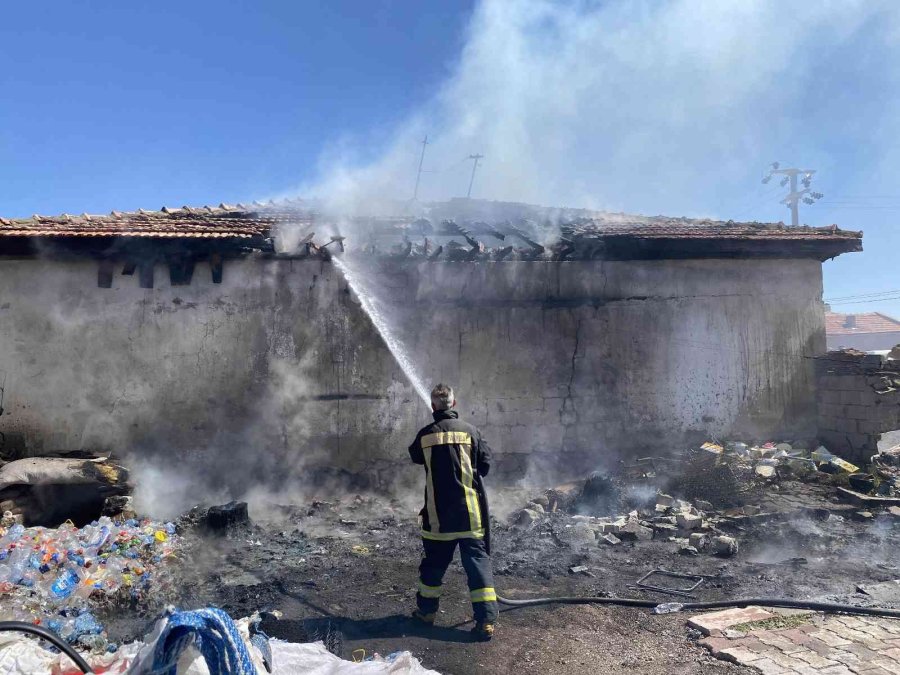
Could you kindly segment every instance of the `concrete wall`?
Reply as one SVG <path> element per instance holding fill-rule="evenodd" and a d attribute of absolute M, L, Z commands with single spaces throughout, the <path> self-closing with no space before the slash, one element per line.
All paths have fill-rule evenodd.
<path fill-rule="evenodd" d="M 315 484 L 345 471 L 374 486 L 419 476 L 403 465 L 410 436 L 430 418 L 334 265 L 322 262 L 251 259 L 226 263 L 224 283 L 212 285 L 207 268 L 199 266 L 190 286 L 171 287 L 158 272 L 156 289 L 139 289 L 136 278 L 116 275 L 111 289 L 97 288 L 97 263 L 0 260 L 0 383 L 5 376 L 5 413 L 0 420 L 7 447 L 32 454 L 63 448 L 105 448 L 152 461 L 162 484 L 182 499 L 201 473 L 209 484 L 233 490 L 261 481 L 274 490 L 298 477 Z M 388 291 L 389 313 L 427 381 L 446 380 L 458 388 L 461 414 L 481 427 L 502 458 L 499 469 L 510 478 L 530 471 L 536 480 L 606 465 L 620 452 L 663 453 L 694 435 L 803 436 L 815 431 L 815 391 L 810 356 L 824 351 L 820 263 L 806 260 L 683 260 L 679 261 L 454 263 L 389 266 L 376 277 Z"/>
<path fill-rule="evenodd" d="M 850 348 L 857 349 L 861 351 L 868 351 L 889 350 L 900 343 L 900 331 L 894 332 L 868 333 L 851 334 L 827 335 L 827 350 L 836 350 L 844 348 Z"/>

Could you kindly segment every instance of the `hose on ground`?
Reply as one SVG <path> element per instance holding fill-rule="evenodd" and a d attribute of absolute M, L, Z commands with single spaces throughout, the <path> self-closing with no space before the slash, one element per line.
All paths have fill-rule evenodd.
<path fill-rule="evenodd" d="M 762 598 L 744 598 L 716 601 L 681 603 L 680 611 L 695 611 L 752 606 L 800 609 L 830 613 L 865 615 L 900 619 L 900 610 L 874 607 L 861 607 L 847 604 L 778 598 L 760 597 Z M 498 596 L 497 601 L 501 604 L 514 607 L 525 607 L 552 604 L 598 604 L 645 608 L 654 608 L 662 603 L 655 601 L 627 598 L 563 596 L 525 599 L 516 600 Z"/>
<path fill-rule="evenodd" d="M 82 656 L 61 638 L 50 630 L 26 622 L 16 621 L 0 621 L 0 632 L 9 631 L 21 632 L 33 635 L 49 642 L 69 657 L 83 673 L 93 673 L 92 669 Z"/>

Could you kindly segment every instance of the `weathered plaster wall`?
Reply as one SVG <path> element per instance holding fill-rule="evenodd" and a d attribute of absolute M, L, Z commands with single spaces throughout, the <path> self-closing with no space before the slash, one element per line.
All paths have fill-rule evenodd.
<path fill-rule="evenodd" d="M 404 463 L 409 438 L 429 417 L 333 265 L 321 262 L 250 259 L 226 265 L 224 283 L 214 286 L 205 267 L 198 267 L 191 285 L 172 287 L 158 273 L 156 289 L 139 289 L 136 278 L 116 275 L 111 289 L 96 288 L 97 268 L 94 262 L 0 261 L 0 383 L 5 375 L 5 413 L 0 419 L 7 445 L 33 453 L 62 448 L 99 447 L 150 459 L 186 478 L 202 468 L 209 483 L 234 488 L 262 481 L 275 489 L 297 477 L 313 483 L 345 471 L 373 485 L 416 476 Z M 824 351 L 820 263 L 794 260 L 687 260 L 667 261 L 534 263 L 427 263 L 392 268 L 378 277 L 389 290 L 400 336 L 407 341 L 427 381 L 446 380 L 458 388 L 462 413 L 482 428 L 503 459 L 500 467 L 509 475 L 563 473 L 602 466 L 618 452 L 665 452 L 692 434 L 803 435 L 815 431 L 815 397 L 811 355 Z"/>
<path fill-rule="evenodd" d="M 511 456 L 506 465 L 511 471 L 597 468 L 615 459 L 616 453 L 660 453 L 679 448 L 692 437 L 729 434 L 754 438 L 813 436 L 815 429 L 815 390 L 811 357 L 824 351 L 820 263 L 813 261 L 664 260 L 660 261 L 421 265 L 406 272 L 404 281 L 395 284 L 397 303 L 408 308 L 405 334 L 415 336 L 415 353 L 430 355 L 430 378 L 458 383 L 472 419 Z"/>

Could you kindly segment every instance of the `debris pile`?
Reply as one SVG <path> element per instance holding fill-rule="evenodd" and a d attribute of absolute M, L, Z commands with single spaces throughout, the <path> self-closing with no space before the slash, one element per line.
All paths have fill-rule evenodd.
<path fill-rule="evenodd" d="M 900 496 L 900 444 L 889 449 L 881 451 L 872 458 L 871 467 L 871 488 L 870 493 L 883 497 L 895 497 Z M 864 486 L 856 484 L 860 487 Z"/>
<path fill-rule="evenodd" d="M 575 545 L 603 545 L 615 546 L 625 542 L 660 540 L 675 543 L 679 552 L 697 555 L 702 551 L 726 557 L 737 554 L 738 542 L 716 529 L 714 523 L 699 506 L 712 511 L 712 505 L 701 501 L 696 504 L 662 493 L 654 495 L 656 500 L 622 514 L 595 516 L 578 513 L 570 517 L 571 523 L 566 524 L 567 538 Z M 569 508 L 576 511 L 582 510 L 584 505 L 600 503 L 607 507 L 616 503 L 614 496 L 625 502 L 629 499 L 616 488 L 609 478 L 600 479 L 595 474 L 586 481 L 580 493 L 573 497 L 569 485 L 553 489 L 529 502 L 524 509 L 512 516 L 514 527 L 531 528 L 557 511 L 559 504 L 568 497 Z M 609 490 L 602 491 L 597 488 L 602 482 Z"/>
<path fill-rule="evenodd" d="M 861 473 L 859 468 L 830 452 L 827 448 L 800 441 L 752 444 L 738 441 L 721 443 L 708 441 L 677 456 L 640 458 L 616 477 L 595 473 L 583 481 L 556 487 L 533 499 L 511 517 L 511 524 L 518 529 L 532 529 L 553 521 L 564 528 L 563 538 L 576 548 L 588 545 L 606 546 L 653 541 L 669 543 L 671 552 L 694 557 L 703 554 L 726 558 L 734 556 L 741 550 L 737 536 L 745 525 L 773 518 L 785 510 L 796 510 L 788 498 L 804 483 L 830 491 L 834 497 L 854 487 L 868 491 L 893 490 L 893 480 L 900 475 L 900 449 L 883 454 L 873 466 L 873 475 Z M 798 495 L 801 504 L 806 497 Z"/>
<path fill-rule="evenodd" d="M 132 519 L 117 523 L 105 516 L 81 528 L 66 522 L 58 528 L 25 527 L 7 512 L 0 523 L 0 612 L 7 618 L 38 624 L 54 631 L 69 642 L 95 651 L 114 650 L 115 646 L 108 643 L 101 624 L 91 611 L 102 607 L 119 604 L 140 604 L 172 583 L 164 569 L 164 564 L 179 545 L 174 524 Z"/>
<path fill-rule="evenodd" d="M 30 457 L 7 462 L 0 467 L 0 512 L 10 511 L 28 525 L 54 526 L 68 519 L 80 523 L 89 522 L 106 510 L 117 513 L 130 510 L 130 489 L 128 470 L 104 457 Z"/>
<path fill-rule="evenodd" d="M 822 445 L 811 451 L 806 443 L 770 442 L 752 446 L 742 442 L 730 442 L 722 444 L 714 442 L 705 442 L 696 452 L 707 457 L 708 461 L 718 465 L 728 465 L 746 480 L 751 478 L 762 479 L 770 479 L 785 477 L 809 478 L 812 474 L 819 473 L 832 475 L 839 474 L 852 474 L 859 471 L 858 467 L 833 454 Z"/>

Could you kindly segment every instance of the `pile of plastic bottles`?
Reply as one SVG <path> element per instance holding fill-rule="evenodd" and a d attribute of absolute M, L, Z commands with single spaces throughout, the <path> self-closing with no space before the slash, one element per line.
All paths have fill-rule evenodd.
<path fill-rule="evenodd" d="M 132 519 L 120 523 L 104 517 L 80 529 L 68 522 L 57 528 L 25 527 L 5 515 L 0 522 L 0 617 L 32 621 L 55 631 L 72 643 L 78 642 L 95 650 L 107 647 L 102 627 L 90 610 L 94 606 L 115 601 L 138 602 L 168 581 L 160 572 L 162 564 L 176 549 L 178 541 L 174 524 Z"/>

